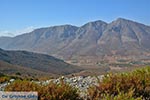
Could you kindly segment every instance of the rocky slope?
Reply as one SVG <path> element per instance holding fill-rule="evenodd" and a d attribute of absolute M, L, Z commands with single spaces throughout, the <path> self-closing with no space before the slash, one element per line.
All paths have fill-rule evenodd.
<path fill-rule="evenodd" d="M 9 37 L 1 37 L 0 40 L 0 47 L 1 47 L 5 49 L 22 50 L 26 50 L 34 52 L 46 53 L 58 57 L 65 59 L 67 59 L 75 57 L 85 56 L 102 57 L 106 55 L 108 56 L 117 55 L 126 56 L 139 55 L 143 55 L 149 53 L 150 53 L 150 46 L 149 42 L 150 36 L 150 26 L 146 26 L 146 25 L 129 20 L 121 18 L 119 18 L 111 23 L 107 23 L 99 20 L 99 21 L 90 22 L 80 27 L 70 25 L 52 26 L 54 27 L 43 28 L 37 29 L 29 33 L 28 33 L 11 38 Z"/>

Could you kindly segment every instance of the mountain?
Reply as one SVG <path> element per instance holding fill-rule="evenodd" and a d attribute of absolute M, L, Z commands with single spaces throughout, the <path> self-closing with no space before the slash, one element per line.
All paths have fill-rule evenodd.
<path fill-rule="evenodd" d="M 6 39 L 6 37 L 1 39 L 0 38 L 1 46 L 1 47 L 5 49 L 22 50 L 34 51 L 42 53 L 49 53 L 51 54 L 56 52 L 62 48 L 66 46 L 70 43 L 70 41 L 74 39 L 75 35 L 75 31 L 79 28 L 74 26 L 68 25 L 63 25 L 61 26 L 56 26 L 47 28 L 43 28 L 37 29 L 30 33 L 25 34 L 17 36 L 13 38 Z M 8 43 L 7 41 L 8 39 Z"/>
<path fill-rule="evenodd" d="M 80 27 L 70 25 L 52 26 L 54 27 L 43 28 L 37 29 L 29 33 L 28 33 L 11 38 L 10 37 L 0 38 L 0 47 L 5 49 L 14 50 L 25 50 L 34 52 L 45 53 L 57 57 L 65 59 L 70 59 L 75 57 L 79 58 L 83 56 L 88 57 L 93 57 L 116 56 L 129 56 L 146 55 L 150 53 L 150 46 L 149 42 L 150 36 L 150 26 L 147 26 L 143 24 L 129 20 L 121 18 L 118 18 L 117 20 L 110 22 L 112 23 L 107 23 L 100 20 L 92 22 L 90 22 Z"/>
<path fill-rule="evenodd" d="M 37 71 L 35 72 L 41 72 L 45 73 L 56 74 L 63 75 L 76 72 L 80 71 L 81 69 L 76 66 L 71 65 L 66 63 L 62 60 L 60 60 L 51 56 L 42 54 L 35 53 L 24 51 L 7 51 L 0 49 L 0 61 L 8 63 L 8 67 L 10 63 L 12 65 L 16 67 L 12 67 L 11 66 L 11 70 L 9 71 L 13 71 L 17 67 L 16 66 L 21 66 L 23 67 L 19 67 L 16 69 L 20 68 L 18 69 L 25 69 L 24 71 L 32 69 L 31 71 L 36 70 L 33 72 Z M 17 71 L 21 72 L 19 70 Z M 4 66 L 3 67 L 4 69 Z"/>
<path fill-rule="evenodd" d="M 120 18 L 115 21 L 114 21 L 108 25 L 107 26 L 107 27 L 103 33 L 102 37 L 98 40 L 98 44 L 102 52 L 103 51 L 111 53 L 113 51 L 115 51 L 115 54 L 131 55 L 135 54 L 135 55 L 148 51 L 149 53 L 150 49 L 150 44 L 148 42 L 150 38 L 150 27 L 139 23 L 124 19 Z"/>
<path fill-rule="evenodd" d="M 66 57 L 65 55 L 68 55 L 68 57 L 72 57 L 74 55 L 85 55 L 92 56 L 90 55 L 95 56 L 95 54 L 96 56 L 95 51 L 97 47 L 97 42 L 100 37 L 101 37 L 103 32 L 107 25 L 108 24 L 104 22 L 99 20 L 100 21 L 90 22 L 84 25 L 79 28 L 78 29 L 76 32 L 76 36 L 74 40 L 72 40 L 70 44 L 66 45 L 68 46 L 64 48 L 58 52 L 58 55 L 63 55 L 61 56 Z"/>

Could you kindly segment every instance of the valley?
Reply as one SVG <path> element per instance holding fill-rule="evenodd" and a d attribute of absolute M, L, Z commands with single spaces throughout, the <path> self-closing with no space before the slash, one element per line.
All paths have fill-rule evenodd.
<path fill-rule="evenodd" d="M 55 74 L 52 76 L 70 75 L 74 74 L 79 75 L 95 75 L 104 74 L 110 72 L 116 72 L 129 71 L 137 67 L 142 66 L 146 66 L 150 65 L 150 46 L 149 42 L 150 36 L 150 26 L 145 25 L 134 21 L 122 18 L 117 18 L 117 19 L 109 23 L 100 20 L 89 22 L 79 27 L 71 25 L 61 25 L 57 26 L 47 27 L 36 29 L 31 32 L 20 35 L 13 37 L 0 37 L 0 48 L 5 49 L 1 51 L 1 57 L 0 55 L 1 60 L 7 63 L 14 65 L 22 66 L 27 68 L 31 68 L 46 73 Z"/>

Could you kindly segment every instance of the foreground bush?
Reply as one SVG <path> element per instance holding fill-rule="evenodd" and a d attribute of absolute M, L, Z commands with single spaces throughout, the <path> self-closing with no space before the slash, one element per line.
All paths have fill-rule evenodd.
<path fill-rule="evenodd" d="M 44 92 L 43 90 L 43 95 L 41 96 L 43 100 L 81 100 L 78 93 L 77 94 L 77 89 L 76 89 L 69 85 L 65 84 L 62 82 L 59 84 L 50 83 L 49 85 L 45 86 L 44 90 L 43 88 Z"/>
<path fill-rule="evenodd" d="M 21 80 L 17 80 L 15 81 L 9 85 L 7 87 L 6 85 L 5 91 L 28 91 L 26 92 L 33 91 L 41 91 L 41 86 L 35 83 L 24 80 L 23 81 Z"/>
<path fill-rule="evenodd" d="M 105 76 L 101 82 L 100 82 L 98 87 L 94 87 L 90 89 L 89 90 L 89 98 L 92 100 L 97 100 L 102 99 L 106 100 L 105 99 L 106 97 L 110 99 L 106 99 L 107 100 L 122 100 L 117 98 L 124 98 L 123 100 L 131 100 L 138 99 L 138 100 L 142 98 L 143 99 L 149 100 L 150 98 L 150 69 L 149 67 L 145 67 L 147 68 L 139 69 L 129 73 L 113 74 L 109 74 Z"/>
<path fill-rule="evenodd" d="M 6 82 L 10 80 L 10 78 L 6 76 L 1 76 L 0 79 L 0 84 Z"/>
<path fill-rule="evenodd" d="M 33 82 L 25 81 L 17 80 L 19 81 L 16 81 L 9 85 L 5 88 L 5 91 L 36 91 L 38 92 L 39 100 L 82 100 L 79 98 L 79 94 L 78 94 L 76 89 L 68 85 L 63 83 L 63 82 L 59 84 L 50 83 L 49 85 L 43 86 L 40 85 Z"/>

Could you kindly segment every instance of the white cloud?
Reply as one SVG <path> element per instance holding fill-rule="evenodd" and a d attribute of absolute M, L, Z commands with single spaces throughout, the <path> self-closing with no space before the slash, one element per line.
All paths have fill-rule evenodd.
<path fill-rule="evenodd" d="M 4 30 L 5 31 L 0 31 L 0 36 L 9 36 L 13 37 L 14 35 L 14 34 L 8 31 Z"/>
<path fill-rule="evenodd" d="M 34 30 L 36 28 L 32 26 L 22 29 L 13 31 L 4 30 L 0 30 L 0 36 L 8 36 L 13 37 L 21 34 L 28 33 Z"/>
<path fill-rule="evenodd" d="M 19 35 L 24 33 L 28 33 L 34 30 L 36 28 L 32 26 L 19 30 L 16 30 L 15 33 L 15 35 Z"/>

